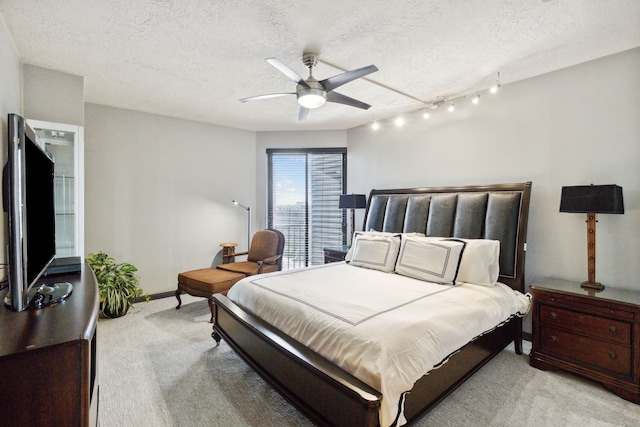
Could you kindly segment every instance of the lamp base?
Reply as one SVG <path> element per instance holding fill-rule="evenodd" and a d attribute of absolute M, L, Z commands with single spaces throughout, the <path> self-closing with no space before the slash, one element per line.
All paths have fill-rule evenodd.
<path fill-rule="evenodd" d="M 594 290 L 601 291 L 605 288 L 605 286 L 598 282 L 592 282 L 586 281 L 581 283 L 581 288 Z"/>

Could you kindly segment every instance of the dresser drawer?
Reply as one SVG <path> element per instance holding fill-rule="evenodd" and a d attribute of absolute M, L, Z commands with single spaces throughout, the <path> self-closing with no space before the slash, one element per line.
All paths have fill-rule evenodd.
<path fill-rule="evenodd" d="M 561 356 L 612 372 L 628 376 L 631 376 L 631 349 L 624 346 L 578 335 L 558 329 L 550 327 L 540 327 L 540 343 L 541 349 Z"/>
<path fill-rule="evenodd" d="M 584 334 L 593 337 L 628 345 L 631 343 L 631 324 L 578 312 L 545 305 L 540 305 L 540 320 L 542 323 L 566 329 Z"/>

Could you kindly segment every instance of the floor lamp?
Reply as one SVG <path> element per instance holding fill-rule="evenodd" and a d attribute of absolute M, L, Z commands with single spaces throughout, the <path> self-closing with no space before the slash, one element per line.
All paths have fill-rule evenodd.
<path fill-rule="evenodd" d="M 249 207 L 243 205 L 239 203 L 235 200 L 232 200 L 232 203 L 246 210 L 247 212 L 247 250 L 248 252 L 250 248 L 251 232 L 251 209 L 250 205 Z"/>
<path fill-rule="evenodd" d="M 346 194 L 340 195 L 339 202 L 339 209 L 351 209 L 351 243 L 352 242 L 355 226 L 355 209 L 361 209 L 366 207 L 366 196 L 362 194 Z"/>
<path fill-rule="evenodd" d="M 597 290 L 604 290 L 604 285 L 595 281 L 596 265 L 596 213 L 611 214 L 624 214 L 624 208 L 622 192 L 622 188 L 616 185 L 589 185 L 587 186 L 578 186 L 562 187 L 560 208 L 560 212 L 577 213 L 586 213 L 587 217 L 587 242 L 588 264 L 588 280 L 581 284 L 582 288 Z"/>

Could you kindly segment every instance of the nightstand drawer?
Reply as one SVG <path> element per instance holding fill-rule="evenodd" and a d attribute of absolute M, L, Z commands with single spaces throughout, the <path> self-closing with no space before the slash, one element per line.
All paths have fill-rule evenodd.
<path fill-rule="evenodd" d="M 577 332 L 593 337 L 628 345 L 631 343 L 631 324 L 578 312 L 545 305 L 540 305 L 540 321 L 547 324 Z"/>
<path fill-rule="evenodd" d="M 593 304 L 592 301 L 586 301 L 581 298 L 571 297 L 556 293 L 552 294 L 544 291 L 540 292 L 536 292 L 536 299 L 541 302 L 546 302 L 556 305 L 568 307 L 572 309 L 585 311 L 597 315 L 601 314 L 605 316 L 625 321 L 634 321 L 635 317 L 634 312 L 623 310 L 617 307 L 612 307 L 608 304 L 602 305 Z"/>
<path fill-rule="evenodd" d="M 344 247 L 340 248 L 323 248 L 324 254 L 324 263 L 340 262 L 345 260 L 346 253 L 348 252 L 348 247 Z"/>
<path fill-rule="evenodd" d="M 609 371 L 628 376 L 631 375 L 631 352 L 630 348 L 617 344 L 607 342 L 574 334 L 550 327 L 542 327 L 540 331 L 541 335 L 540 340 L 540 345 L 543 350 L 603 369 Z"/>

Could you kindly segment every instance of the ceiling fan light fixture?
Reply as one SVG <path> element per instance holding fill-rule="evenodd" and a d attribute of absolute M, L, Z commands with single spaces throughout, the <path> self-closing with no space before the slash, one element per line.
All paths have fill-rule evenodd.
<path fill-rule="evenodd" d="M 305 108 L 309 109 L 313 109 L 318 108 L 322 106 L 326 103 L 326 92 L 320 89 L 312 88 L 300 90 L 297 95 L 297 100 L 300 105 Z"/>

